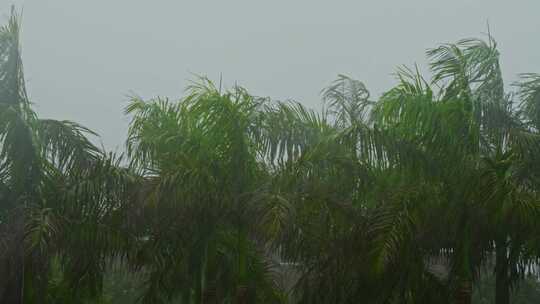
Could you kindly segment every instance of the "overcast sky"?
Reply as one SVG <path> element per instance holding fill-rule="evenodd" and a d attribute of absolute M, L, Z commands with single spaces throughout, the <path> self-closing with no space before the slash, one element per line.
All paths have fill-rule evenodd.
<path fill-rule="evenodd" d="M 540 72 L 540 0 L 396 0 L 392 1 L 252 0 L 222 0 L 216 1 L 184 0 L 0 0 L 0 20 L 6 21 L 11 3 L 23 10 L 22 39 L 27 88 L 39 114 L 46 117 L 75 120 L 99 132 L 107 149 L 122 149 L 128 121 L 122 113 L 131 92 L 146 98 L 156 95 L 180 97 L 193 74 L 206 75 L 217 82 L 221 73 L 226 85 L 236 82 L 248 88 L 252 94 L 280 99 L 292 98 L 312 107 L 320 107 L 319 91 L 342 72 L 365 82 L 375 97 L 395 83 L 392 73 L 399 64 L 425 64 L 424 51 L 441 43 L 471 37 L 481 37 L 489 22 L 492 33 L 499 43 L 505 80 L 509 83 L 516 79 L 516 74 L 524 72 Z"/>

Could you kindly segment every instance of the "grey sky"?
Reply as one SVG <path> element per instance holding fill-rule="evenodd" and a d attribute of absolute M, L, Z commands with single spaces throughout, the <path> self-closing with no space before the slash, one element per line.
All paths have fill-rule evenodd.
<path fill-rule="evenodd" d="M 38 112 L 45 117 L 75 120 L 100 133 L 105 146 L 110 149 L 122 148 L 128 122 L 122 113 L 130 91 L 146 98 L 157 95 L 175 97 L 181 96 L 192 73 L 206 75 L 217 81 L 221 72 L 226 86 L 236 82 L 248 88 L 253 94 L 281 99 L 292 98 L 312 107 L 320 106 L 319 90 L 341 73 L 363 80 L 375 96 L 395 83 L 391 74 L 399 64 L 424 64 L 424 50 L 440 43 L 481 35 L 489 21 L 492 32 L 500 46 L 504 76 L 507 82 L 513 81 L 518 72 L 540 72 L 540 0 L 426 0 L 364 1 L 274 0 L 270 1 L 242 0 L 199 1 L 175 0 L 0 0 L 0 18 L 5 21 L 12 3 L 23 9 L 23 53 L 28 90 Z"/>

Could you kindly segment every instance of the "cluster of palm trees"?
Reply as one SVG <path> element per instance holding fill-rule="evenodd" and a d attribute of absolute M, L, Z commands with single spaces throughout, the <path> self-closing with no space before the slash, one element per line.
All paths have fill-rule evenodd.
<path fill-rule="evenodd" d="M 432 77 L 426 80 L 417 69 L 400 68 L 396 74 L 399 83 L 375 100 L 361 82 L 342 75 L 322 92 L 324 107 L 319 113 L 293 101 L 281 102 L 253 96 L 241 87 L 224 90 L 203 77 L 188 87 L 187 96 L 179 100 L 133 98 L 125 110 L 131 120 L 124 156 L 104 152 L 92 143 L 93 132 L 74 122 L 41 119 L 34 113 L 26 93 L 20 51 L 18 18 L 15 13 L 0 31 L 0 303 L 78 303 L 100 299 L 105 272 L 119 264 L 141 280 L 142 303 L 471 303 L 471 290 L 484 270 L 493 272 L 496 279 L 496 304 L 509 303 L 512 290 L 527 276 L 536 273 L 540 251 L 540 75 L 526 73 L 511 94 L 505 92 L 495 40 L 464 40 L 427 51 Z"/>

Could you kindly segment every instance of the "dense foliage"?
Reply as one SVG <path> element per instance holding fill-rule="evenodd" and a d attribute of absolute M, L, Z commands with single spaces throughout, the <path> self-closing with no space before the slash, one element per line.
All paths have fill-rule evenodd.
<path fill-rule="evenodd" d="M 294 101 L 283 102 L 253 96 L 240 86 L 225 90 L 203 77 L 194 82 L 181 100 L 132 98 L 125 111 L 130 120 L 125 156 L 109 154 L 92 144 L 93 132 L 76 123 L 38 118 L 26 93 L 20 51 L 18 18 L 14 12 L 7 25 L 0 29 L 0 303 L 276 303 L 472 303 L 533 303 L 539 296 L 536 276 L 540 251 L 539 227 L 540 205 L 540 74 L 525 74 L 509 93 L 502 79 L 496 42 L 489 35 L 486 40 L 469 39 L 428 50 L 431 78 L 405 67 L 396 71 L 397 84 L 376 100 L 362 82 L 342 75 L 322 92 L 323 110 L 313 111 Z"/>

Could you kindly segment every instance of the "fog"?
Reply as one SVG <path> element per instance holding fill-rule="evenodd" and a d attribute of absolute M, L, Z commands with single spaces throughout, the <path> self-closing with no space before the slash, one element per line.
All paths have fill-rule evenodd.
<path fill-rule="evenodd" d="M 222 74 L 225 85 L 239 84 L 248 88 L 252 94 L 280 99 L 292 98 L 312 107 L 320 106 L 319 91 L 335 78 L 339 72 L 364 81 L 376 97 L 395 82 L 392 73 L 401 64 L 425 64 L 424 51 L 443 42 L 451 42 L 461 38 L 482 37 L 489 26 L 500 47 L 505 80 L 509 85 L 521 72 L 540 72 L 540 17 L 540 0 L 521 1 L 465 0 L 445 1 L 423 0 L 395 1 L 280 1 L 221 1 L 53 0 L 30 0 L 24 1 L 0 0 L 0 19 L 5 23 L 11 3 L 23 10 L 22 31 L 23 58 L 29 94 L 38 112 L 45 117 L 74 120 L 100 133 L 105 148 L 122 150 L 128 121 L 122 112 L 131 93 L 147 98 L 157 95 L 175 97 L 181 96 L 193 74 L 206 75 L 217 82 Z"/>

